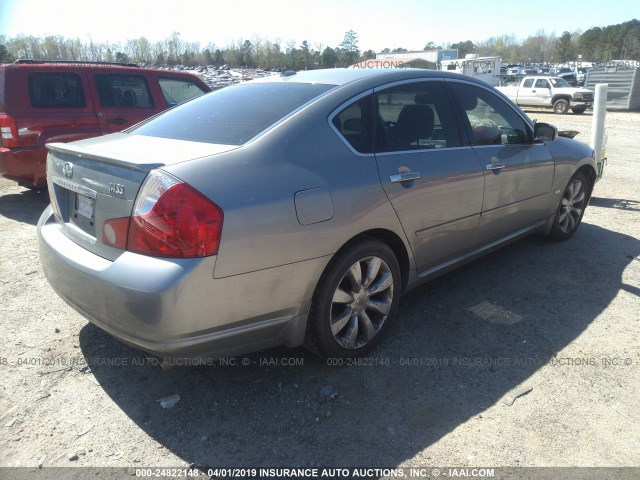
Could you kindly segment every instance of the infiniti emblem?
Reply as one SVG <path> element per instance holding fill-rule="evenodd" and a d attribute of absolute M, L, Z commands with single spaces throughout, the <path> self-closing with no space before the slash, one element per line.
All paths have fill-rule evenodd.
<path fill-rule="evenodd" d="M 66 176 L 64 177 L 71 178 L 73 175 L 73 165 L 70 163 L 68 162 L 63 165 L 63 174 Z"/>

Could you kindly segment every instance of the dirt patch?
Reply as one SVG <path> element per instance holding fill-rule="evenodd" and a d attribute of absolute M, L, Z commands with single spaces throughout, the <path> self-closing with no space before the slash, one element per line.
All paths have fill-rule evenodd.
<path fill-rule="evenodd" d="M 43 276 L 38 257 L 35 223 L 47 202 L 46 194 L 28 191 L 7 180 L 0 180 L 0 466 L 248 466 L 408 466 L 443 465 L 472 466 L 640 466 L 640 415 L 636 404 L 640 394 L 640 172 L 640 114 L 610 113 L 608 117 L 608 165 L 578 233 L 568 242 L 556 244 L 537 238 L 525 239 L 408 294 L 401 301 L 398 320 L 370 359 L 348 366 L 331 366 L 301 350 L 276 349 L 240 358 L 234 364 L 163 371 L 145 361 L 144 354 L 127 347 L 88 323 L 54 293 Z M 579 141 L 589 142 L 591 114 L 557 116 L 532 110 L 529 115 L 555 124 L 562 130 L 580 130 Z"/>

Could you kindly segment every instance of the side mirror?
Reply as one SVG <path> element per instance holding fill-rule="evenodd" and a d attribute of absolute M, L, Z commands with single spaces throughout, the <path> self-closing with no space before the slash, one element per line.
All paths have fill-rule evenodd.
<path fill-rule="evenodd" d="M 534 139 L 542 141 L 555 141 L 558 137 L 558 131 L 556 127 L 550 124 L 544 123 L 536 123 L 534 127 Z"/>

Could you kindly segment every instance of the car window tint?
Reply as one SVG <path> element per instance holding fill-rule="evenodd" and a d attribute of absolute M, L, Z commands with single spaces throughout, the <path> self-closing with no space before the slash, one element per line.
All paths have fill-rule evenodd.
<path fill-rule="evenodd" d="M 167 104 L 170 107 L 198 97 L 204 94 L 205 92 L 200 86 L 193 82 L 184 79 L 168 78 L 159 78 L 158 80 L 162 93 Z"/>
<path fill-rule="evenodd" d="M 526 123 L 514 109 L 496 95 L 484 89 L 470 85 L 452 82 L 451 87 L 463 110 L 471 129 L 471 144 L 478 145 L 523 144 L 531 141 L 529 128 Z"/>
<path fill-rule="evenodd" d="M 147 84 L 145 77 L 141 75 L 121 74 L 96 74 L 95 79 L 100 99 L 101 106 L 107 108 L 149 108 L 153 107 L 153 102 Z"/>
<path fill-rule="evenodd" d="M 294 83 L 267 83 L 250 83 L 227 87 L 200 97 L 178 106 L 130 131 L 134 134 L 218 144 L 240 145 L 246 142 L 309 101 L 334 87 L 334 85 Z"/>
<path fill-rule="evenodd" d="M 79 75 L 72 73 L 31 73 L 28 77 L 30 101 L 33 108 L 84 108 L 86 103 L 81 81 Z"/>
<path fill-rule="evenodd" d="M 528 79 L 524 81 L 523 86 L 525 88 L 532 88 L 534 81 L 534 79 Z"/>
<path fill-rule="evenodd" d="M 537 79 L 536 82 L 535 87 L 538 88 L 550 88 L 550 86 L 548 80 L 544 79 Z"/>
<path fill-rule="evenodd" d="M 372 133 L 371 106 L 371 97 L 368 96 L 350 105 L 334 116 L 332 121 L 334 126 L 346 141 L 357 151 L 361 153 L 372 153 L 373 149 Z"/>
<path fill-rule="evenodd" d="M 376 95 L 377 121 L 375 126 L 377 151 L 381 152 L 444 148 L 460 146 L 459 136 L 452 110 L 444 90 L 444 85 L 439 81 L 397 86 L 383 91 Z"/>

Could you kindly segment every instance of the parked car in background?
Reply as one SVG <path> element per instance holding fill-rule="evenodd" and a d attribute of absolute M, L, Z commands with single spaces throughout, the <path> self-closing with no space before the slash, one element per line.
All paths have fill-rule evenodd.
<path fill-rule="evenodd" d="M 495 87 L 519 106 L 534 107 L 548 107 L 558 114 L 566 114 L 570 108 L 575 114 L 580 114 L 593 105 L 594 92 L 588 89 L 572 87 L 564 80 L 558 77 L 538 76 L 529 76 L 522 79 L 521 84 L 516 86 Z"/>
<path fill-rule="evenodd" d="M 578 84 L 579 85 L 584 86 L 586 78 L 587 75 L 590 69 L 589 67 L 580 67 L 576 68 L 576 80 Z"/>
<path fill-rule="evenodd" d="M 211 91 L 203 81 L 193 75 L 179 72 L 143 68 L 130 64 L 114 64 L 83 62 L 66 62 L 19 60 L 12 64 L 0 65 L 0 174 L 30 188 L 42 188 L 46 186 L 45 165 L 47 151 L 45 145 L 49 142 L 67 142 L 123 130 L 166 109 Z"/>
<path fill-rule="evenodd" d="M 58 294 L 90 321 L 130 345 L 162 357 L 231 356 L 279 345 L 304 346 L 327 357 L 356 357 L 372 350 L 393 320 L 401 293 L 516 239 L 535 233 L 565 241 L 577 231 L 598 175 L 592 148 L 561 136 L 552 125 L 532 122 L 520 109 L 492 87 L 470 77 L 440 71 L 405 69 L 335 69 L 283 74 L 221 89 L 168 111 L 124 132 L 71 143 L 51 143 L 46 167 L 51 202 L 38 221 L 40 257 L 46 278 Z"/>

